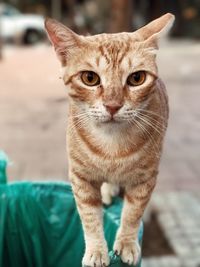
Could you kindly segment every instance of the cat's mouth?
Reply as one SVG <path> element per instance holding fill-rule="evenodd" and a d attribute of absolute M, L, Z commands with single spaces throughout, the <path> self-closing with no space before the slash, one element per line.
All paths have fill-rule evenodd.
<path fill-rule="evenodd" d="M 124 121 L 125 123 L 125 121 L 116 116 L 117 117 L 113 116 L 100 116 L 98 117 L 94 117 L 94 121 L 98 124 L 103 125 L 115 125 L 122 124 Z"/>
<path fill-rule="evenodd" d="M 117 118 L 112 117 L 104 121 L 102 121 L 102 123 L 109 124 L 118 124 L 122 122 L 122 121 L 115 119 Z"/>
<path fill-rule="evenodd" d="M 110 122 L 114 123 L 118 122 L 113 118 L 110 119 L 108 119 L 108 120 L 104 122 L 106 123 L 110 123 Z"/>

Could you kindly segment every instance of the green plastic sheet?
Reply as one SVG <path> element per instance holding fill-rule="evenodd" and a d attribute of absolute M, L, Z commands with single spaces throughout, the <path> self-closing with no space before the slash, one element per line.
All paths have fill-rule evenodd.
<path fill-rule="evenodd" d="M 6 155 L 3 151 L 0 151 L 0 184 L 2 184 L 6 183 L 7 179 L 6 178 L 6 169 L 8 161 L 8 159 Z"/>
<path fill-rule="evenodd" d="M 0 267 L 81 267 L 81 262 L 84 252 L 84 243 L 82 227 L 73 196 L 70 185 L 66 183 L 38 183 L 22 182 L 5 184 L 6 178 L 6 157 L 0 152 L 0 176 L 2 184 L 0 186 Z M 104 222 L 105 236 L 109 246 L 111 262 L 110 266 L 115 267 L 127 267 L 129 266 L 121 262 L 120 258 L 114 255 L 112 248 L 116 231 L 119 226 L 122 203 L 121 198 L 116 198 L 111 206 L 104 208 Z M 139 234 L 139 240 L 141 244 L 143 231 L 143 227 L 141 223 Z M 141 266 L 141 261 L 137 266 Z"/>

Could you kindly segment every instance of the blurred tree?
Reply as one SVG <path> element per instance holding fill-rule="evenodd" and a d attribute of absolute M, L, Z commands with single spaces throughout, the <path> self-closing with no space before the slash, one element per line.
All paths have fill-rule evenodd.
<path fill-rule="evenodd" d="M 61 0 L 51 0 L 51 16 L 56 19 L 59 20 L 61 20 L 62 15 Z"/>
<path fill-rule="evenodd" d="M 75 0 L 64 0 L 64 4 L 65 3 L 67 7 L 67 11 L 66 16 L 63 17 L 63 20 L 67 26 L 76 31 L 77 30 L 76 27 L 74 19 L 75 17 L 75 8 L 77 4 L 77 1 Z"/>
<path fill-rule="evenodd" d="M 1 35 L 1 24 L 0 27 L 0 60 L 2 60 L 2 53 L 3 41 Z"/>
<path fill-rule="evenodd" d="M 111 0 L 110 7 L 110 19 L 108 25 L 108 32 L 116 32 L 131 31 L 132 29 L 133 9 L 133 0 Z"/>
<path fill-rule="evenodd" d="M 2 42 L 0 38 L 0 60 L 2 60 Z"/>

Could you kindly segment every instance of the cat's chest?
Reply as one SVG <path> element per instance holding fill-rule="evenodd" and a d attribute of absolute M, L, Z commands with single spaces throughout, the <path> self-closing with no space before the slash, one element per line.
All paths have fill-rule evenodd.
<path fill-rule="evenodd" d="M 70 163 L 71 168 L 80 170 L 82 176 L 86 177 L 87 180 L 105 182 L 114 183 L 118 183 L 123 185 L 128 182 L 138 181 L 149 175 L 149 170 L 156 169 L 158 161 L 155 156 L 151 149 L 151 142 L 143 142 L 139 145 L 137 147 L 133 146 L 126 147 L 126 149 L 123 148 L 126 146 L 121 146 L 121 149 L 116 149 L 116 146 L 108 146 L 97 143 L 93 143 L 90 139 L 84 140 L 79 137 L 75 138 L 71 138 L 70 141 L 69 152 L 71 165 Z M 151 151 L 151 153 L 147 153 L 147 151 Z"/>
<path fill-rule="evenodd" d="M 118 183 L 123 185 L 124 184 L 128 182 L 131 182 L 140 180 L 147 176 L 148 176 L 149 171 L 152 167 L 154 162 L 149 158 L 143 154 L 138 153 L 130 156 L 130 157 L 118 159 L 113 159 L 107 160 L 109 159 L 102 159 L 98 161 L 96 159 L 93 163 L 93 168 L 91 168 L 91 178 L 97 180 L 95 179 L 100 179 L 103 181 L 111 183 Z"/>

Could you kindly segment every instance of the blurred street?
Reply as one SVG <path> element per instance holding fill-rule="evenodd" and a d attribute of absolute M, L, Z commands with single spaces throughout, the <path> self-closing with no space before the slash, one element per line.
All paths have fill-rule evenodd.
<path fill-rule="evenodd" d="M 59 64 L 55 57 L 53 49 L 49 46 L 39 46 L 32 48 L 19 48 L 9 47 L 4 50 L 4 58 L 0 65 L 0 82 L 1 86 L 0 95 L 0 127 L 1 131 L 0 142 L 0 147 L 9 155 L 11 163 L 8 169 L 9 176 L 11 180 L 34 179 L 66 179 L 67 174 L 66 169 L 66 160 L 65 137 L 67 100 L 65 90 L 59 77 Z"/>
<path fill-rule="evenodd" d="M 11 163 L 8 170 L 10 180 L 25 180 L 46 179 L 67 180 L 67 158 L 65 142 L 65 131 L 67 123 L 67 94 L 63 84 L 59 77 L 60 66 L 51 46 L 40 45 L 33 48 L 18 48 L 10 46 L 4 49 L 4 57 L 0 64 L 0 82 L 1 86 L 0 95 L 0 147 L 9 155 Z M 198 43 L 186 41 L 164 41 L 159 52 L 158 61 L 160 73 L 167 87 L 170 101 L 170 119 L 160 171 L 157 190 L 167 191 L 176 190 L 198 191 L 200 187 L 200 167 L 199 163 L 200 153 L 200 125 L 198 121 L 200 117 L 199 103 L 200 93 L 199 87 L 200 79 L 199 73 L 200 63 L 200 47 Z"/>

